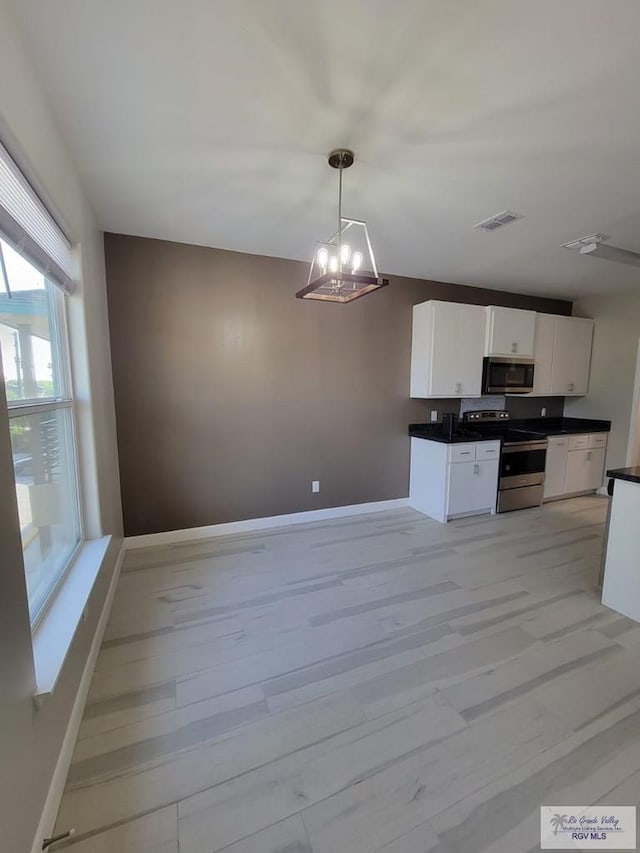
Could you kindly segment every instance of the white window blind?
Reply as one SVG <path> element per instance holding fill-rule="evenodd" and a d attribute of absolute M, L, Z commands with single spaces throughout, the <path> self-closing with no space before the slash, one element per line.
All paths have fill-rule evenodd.
<path fill-rule="evenodd" d="M 74 289 L 76 272 L 74 252 L 70 243 L 4 147 L 0 143 L 0 228 L 7 240 L 41 272 L 50 280 L 70 294 Z"/>

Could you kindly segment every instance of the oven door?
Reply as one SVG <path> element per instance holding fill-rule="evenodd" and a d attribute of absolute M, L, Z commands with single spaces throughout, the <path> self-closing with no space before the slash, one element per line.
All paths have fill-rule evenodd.
<path fill-rule="evenodd" d="M 499 483 L 499 489 L 504 490 L 544 484 L 547 446 L 547 441 L 540 441 L 504 446 L 501 453 Z"/>
<path fill-rule="evenodd" d="M 534 386 L 534 361 L 530 359 L 520 359 L 513 357 L 486 357 L 483 363 L 483 394 L 511 394 L 530 393 Z"/>

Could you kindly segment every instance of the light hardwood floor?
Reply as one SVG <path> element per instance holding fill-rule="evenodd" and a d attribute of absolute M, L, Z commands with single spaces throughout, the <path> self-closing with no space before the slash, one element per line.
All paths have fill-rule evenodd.
<path fill-rule="evenodd" d="M 99 659 L 58 820 L 58 829 L 77 828 L 70 853 L 360 853 L 530 853 L 539 849 L 540 804 L 638 804 L 640 796 L 640 626 L 601 606 L 596 588 L 606 501 L 592 496 L 511 514 L 462 520 L 443 526 L 409 509 L 128 553 Z"/>

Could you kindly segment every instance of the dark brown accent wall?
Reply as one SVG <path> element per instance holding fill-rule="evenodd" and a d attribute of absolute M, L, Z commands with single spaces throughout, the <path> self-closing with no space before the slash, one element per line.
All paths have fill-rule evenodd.
<path fill-rule="evenodd" d="M 407 424 L 428 419 L 430 410 L 458 411 L 458 401 L 415 401 L 408 398 L 412 305 L 431 298 L 479 304 L 495 304 L 569 315 L 571 303 L 449 284 L 391 276 L 390 286 L 348 305 L 313 303 L 293 298 L 306 279 L 308 268 L 304 263 L 108 233 L 105 238 L 111 340 L 125 534 L 133 535 L 408 496 L 409 447 Z M 311 493 L 311 480 L 320 480 L 320 494 Z"/>

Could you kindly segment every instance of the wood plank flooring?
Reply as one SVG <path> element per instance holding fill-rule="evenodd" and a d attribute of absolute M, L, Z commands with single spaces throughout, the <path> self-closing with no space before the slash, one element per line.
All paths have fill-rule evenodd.
<path fill-rule="evenodd" d="M 596 588 L 606 501 L 590 496 L 511 514 L 461 520 L 443 526 L 410 509 L 128 552 L 61 804 L 57 828 L 77 827 L 71 853 L 392 853 L 530 853 L 538 849 L 540 804 L 639 804 L 640 792 L 640 626 L 601 606 Z"/>

